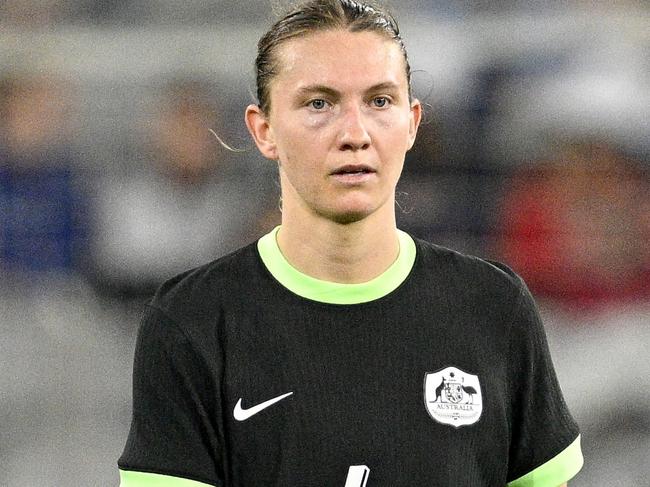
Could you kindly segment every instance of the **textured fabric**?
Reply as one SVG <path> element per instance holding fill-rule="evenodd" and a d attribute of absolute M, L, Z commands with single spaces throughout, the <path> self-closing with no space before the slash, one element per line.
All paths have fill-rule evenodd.
<path fill-rule="evenodd" d="M 416 258 L 408 278 L 384 297 L 358 304 L 341 305 L 312 301 L 286 289 L 266 268 L 254 244 L 210 264 L 178 276 L 162 286 L 145 314 L 136 346 L 133 423 L 119 466 L 122 470 L 153 472 L 227 487 L 344 486 L 351 466 L 368 466 L 367 487 L 428 485 L 443 486 L 503 486 L 537 469 L 572 445 L 579 432 L 565 405 L 554 372 L 539 315 L 526 286 L 508 268 L 416 240 Z M 558 485 L 567 479 L 547 478 L 535 487 Z"/>
<path fill-rule="evenodd" d="M 581 468 L 583 464 L 583 460 L 580 443 L 580 435 L 571 445 L 547 462 L 525 475 L 509 483 L 507 487 L 530 487 L 552 485 L 557 485 L 565 482 L 572 478 Z"/>

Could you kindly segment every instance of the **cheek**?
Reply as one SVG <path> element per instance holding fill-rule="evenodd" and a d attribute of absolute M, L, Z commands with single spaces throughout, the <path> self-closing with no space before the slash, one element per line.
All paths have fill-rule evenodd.
<path fill-rule="evenodd" d="M 408 116 L 391 114 L 387 112 L 383 112 L 375 118 L 375 126 L 378 132 L 381 143 L 385 149 L 398 154 L 407 150 L 410 142 L 409 130 L 410 126 Z"/>
<path fill-rule="evenodd" d="M 296 137 L 291 140 L 283 149 L 280 155 L 280 166 L 291 183 L 297 187 L 313 184 L 315 177 L 316 162 L 315 157 L 316 152 L 315 147 L 316 142 L 314 137 Z"/>
<path fill-rule="evenodd" d="M 306 116 L 302 124 L 305 130 L 323 129 L 330 123 L 332 118 L 332 114 L 328 113 L 314 113 Z"/>
<path fill-rule="evenodd" d="M 375 124 L 378 129 L 382 130 L 391 131 L 388 133 L 392 135 L 393 128 L 399 125 L 399 118 L 393 113 L 389 110 L 385 111 L 379 112 L 375 115 L 374 120 Z"/>
<path fill-rule="evenodd" d="M 332 125 L 332 118 L 331 114 L 325 113 L 320 114 L 309 114 L 299 118 L 285 119 L 281 126 L 281 131 L 276 131 L 276 139 L 280 151 L 280 155 L 284 154 L 289 155 L 298 156 L 305 151 L 311 152 L 319 147 L 319 145 L 325 141 L 329 132 L 327 129 Z"/>

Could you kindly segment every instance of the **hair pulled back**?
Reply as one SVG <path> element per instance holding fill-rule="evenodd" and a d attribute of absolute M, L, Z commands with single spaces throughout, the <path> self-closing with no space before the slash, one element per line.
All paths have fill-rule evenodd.
<path fill-rule="evenodd" d="M 352 32 L 368 31 L 377 33 L 397 42 L 404 56 L 406 74 L 410 98 L 411 94 L 410 82 L 411 78 L 410 67 L 406 50 L 402 40 L 397 22 L 389 12 L 369 3 L 353 0 L 311 0 L 296 7 L 273 25 L 270 29 L 258 42 L 258 54 L 256 60 L 256 77 L 258 104 L 263 113 L 269 114 L 270 107 L 270 82 L 279 73 L 280 66 L 276 55 L 278 47 L 284 42 L 293 38 L 304 36 L 315 32 L 336 29 L 346 29 Z"/>

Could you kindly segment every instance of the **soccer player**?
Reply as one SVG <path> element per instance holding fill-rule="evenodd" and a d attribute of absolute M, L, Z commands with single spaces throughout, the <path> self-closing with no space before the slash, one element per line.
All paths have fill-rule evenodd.
<path fill-rule="evenodd" d="M 406 153 L 414 143 L 423 108 L 410 94 L 410 66 L 395 20 L 384 10 L 353 0 L 314 0 L 301 5 L 276 23 L 260 41 L 257 62 L 257 103 L 246 108 L 245 121 L 261 154 L 278 163 L 282 197 L 282 224 L 258 241 L 216 261 L 173 278 L 158 290 L 141 323 L 135 354 L 132 427 L 119 464 L 122 487 L 288 487 L 470 486 L 557 487 L 572 478 L 583 464 L 578 429 L 566 407 L 556 379 L 539 314 L 523 282 L 505 266 L 471 257 L 412 238 L 396 228 L 393 198 Z"/>

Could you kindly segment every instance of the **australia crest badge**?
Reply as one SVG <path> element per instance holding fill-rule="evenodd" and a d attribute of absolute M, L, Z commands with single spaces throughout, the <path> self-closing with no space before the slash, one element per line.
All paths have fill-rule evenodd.
<path fill-rule="evenodd" d="M 480 419 L 483 409 L 483 399 L 479 377 L 464 371 L 456 367 L 451 366 L 432 373 L 426 373 L 424 381 L 424 402 L 429 415 L 437 422 L 457 427 L 475 424 Z"/>

